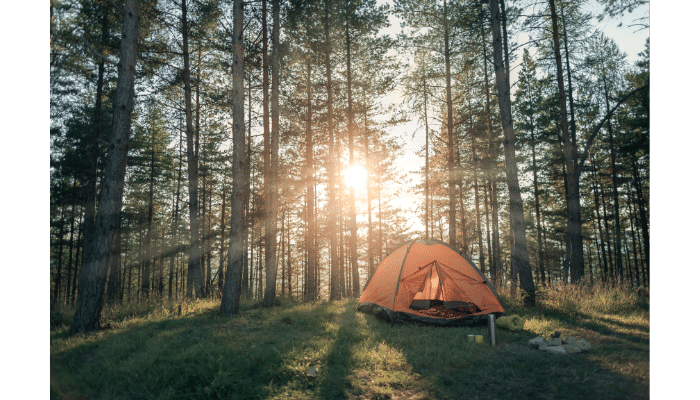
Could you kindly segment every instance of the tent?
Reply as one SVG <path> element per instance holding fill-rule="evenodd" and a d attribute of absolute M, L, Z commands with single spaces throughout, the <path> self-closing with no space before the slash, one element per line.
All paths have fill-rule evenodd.
<path fill-rule="evenodd" d="M 469 258 L 447 243 L 434 239 L 416 239 L 402 244 L 382 261 L 368 281 L 359 300 L 357 310 L 395 323 L 402 320 L 434 325 L 476 325 L 487 322 L 487 314 L 495 314 L 496 318 L 504 314 L 504 310 L 496 297 L 495 289 L 482 272 Z"/>

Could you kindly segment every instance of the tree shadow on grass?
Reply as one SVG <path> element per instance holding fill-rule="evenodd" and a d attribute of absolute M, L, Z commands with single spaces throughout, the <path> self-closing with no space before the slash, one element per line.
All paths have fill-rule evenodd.
<path fill-rule="evenodd" d="M 264 318 L 259 318 L 265 311 L 251 311 L 232 318 L 219 315 L 216 308 L 202 313 L 181 317 L 173 316 L 164 320 L 139 322 L 116 328 L 104 330 L 88 335 L 53 334 L 52 341 L 77 341 L 81 343 L 70 350 L 51 352 L 51 376 L 52 398 L 131 398 L 135 399 L 168 398 L 263 398 L 271 391 L 266 386 L 280 365 L 280 351 L 264 344 Z"/>
<path fill-rule="evenodd" d="M 552 354 L 530 348 L 526 342 L 536 335 L 526 331 L 516 333 L 499 330 L 499 346 L 477 345 L 467 342 L 466 337 L 469 333 L 486 334 L 485 328 L 435 328 L 415 326 L 402 326 L 394 331 L 385 328 L 387 344 L 399 348 L 412 368 L 420 378 L 411 392 L 421 391 L 426 398 L 454 399 L 509 399 L 513 398 L 532 399 L 649 399 L 649 387 L 648 374 L 640 377 L 615 367 L 616 357 L 626 352 L 630 345 L 620 347 L 594 348 L 588 353 L 562 355 Z M 561 314 L 559 322 L 564 326 L 582 329 L 603 328 L 604 323 L 580 322 L 566 314 Z M 645 343 L 636 336 L 617 331 L 613 325 L 606 334 L 635 343 Z M 413 345 L 408 344 L 404 337 L 415 337 L 417 343 Z M 425 339 L 426 335 L 436 338 L 434 343 Z M 558 318 L 554 313 L 548 313 L 546 318 Z M 638 369 L 644 369 L 643 356 L 640 365 Z M 424 350 L 430 346 L 430 353 Z M 402 398 L 398 392 L 395 397 Z"/>
<path fill-rule="evenodd" d="M 173 316 L 162 320 L 117 324 L 118 328 L 105 330 L 87 336 L 58 332 L 52 333 L 52 343 L 79 342 L 65 350 L 51 350 L 51 398 L 108 398 L 149 399 L 153 398 L 226 399 L 268 398 L 286 397 L 285 392 L 290 391 L 300 398 L 348 398 L 344 393 L 352 367 L 352 346 L 360 340 L 354 307 L 338 308 L 336 303 L 321 303 L 263 309 L 251 308 L 232 318 L 219 315 L 216 309 L 181 317 Z M 310 363 L 319 368 L 318 378 L 306 376 Z"/>
<path fill-rule="evenodd" d="M 499 331 L 499 346 L 467 344 L 466 336 L 471 333 L 486 335 L 486 328 L 444 328 L 413 326 L 394 326 L 355 311 L 356 300 L 251 310 L 233 318 L 221 316 L 214 310 L 188 316 L 141 322 L 98 333 L 84 343 L 63 351 L 54 350 L 54 343 L 81 339 L 52 333 L 51 372 L 52 398 L 128 398 L 132 399 L 169 398 L 213 399 L 250 398 L 350 399 L 371 398 L 484 399 L 581 399 L 648 398 L 649 380 L 636 380 L 610 366 L 617 362 L 615 345 L 593 349 L 592 353 L 561 356 L 530 349 L 526 342 L 535 335 L 526 331 L 518 333 Z M 621 331 L 630 327 L 611 323 L 547 312 L 545 317 L 573 329 L 608 328 L 607 336 L 620 339 L 638 337 Z M 310 366 L 318 366 L 318 375 L 314 380 L 306 374 Z M 525 315 L 539 315 L 536 309 Z M 642 352 L 643 344 L 636 344 Z"/>
<path fill-rule="evenodd" d="M 362 339 L 362 335 L 359 329 L 359 322 L 354 307 L 346 306 L 342 313 L 333 318 L 338 321 L 339 325 L 338 330 L 332 343 L 321 363 L 322 371 L 322 376 L 319 382 L 321 396 L 325 399 L 346 399 L 356 394 L 353 389 L 350 377 L 355 368 L 353 357 L 354 346 L 358 344 Z"/>
<path fill-rule="evenodd" d="M 526 310 L 526 315 L 541 316 L 554 320 L 573 329 L 595 332 L 597 334 L 638 344 L 649 345 L 649 326 L 622 322 L 602 316 L 579 312 L 573 313 L 569 313 L 546 307 L 540 307 L 535 309 Z M 636 336 L 633 334 L 623 332 L 623 330 L 640 331 L 643 336 Z"/>

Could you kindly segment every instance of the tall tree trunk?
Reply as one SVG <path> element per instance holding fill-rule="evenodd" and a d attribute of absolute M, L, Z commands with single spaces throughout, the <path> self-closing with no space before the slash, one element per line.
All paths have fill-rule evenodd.
<path fill-rule="evenodd" d="M 225 224 L 226 202 L 226 186 L 224 185 L 222 192 L 221 220 L 220 225 L 220 253 L 218 274 L 217 285 L 217 296 L 221 296 L 223 292 L 224 283 L 225 265 L 225 242 L 226 228 Z"/>
<path fill-rule="evenodd" d="M 189 48 L 188 42 L 189 38 L 189 28 L 187 16 L 187 5 L 186 0 L 181 0 L 181 9 L 182 33 L 183 69 L 182 77 L 184 84 L 186 127 L 188 181 L 190 228 L 190 246 L 188 266 L 187 297 L 203 297 L 203 291 L 201 277 L 199 228 L 197 188 L 198 190 L 197 156 L 195 152 L 194 131 L 192 123 L 192 95 L 190 75 Z"/>
<path fill-rule="evenodd" d="M 280 264 L 282 273 L 281 282 L 281 296 L 285 297 L 286 288 L 285 284 L 287 279 L 285 265 L 285 244 L 286 246 L 285 237 L 285 217 L 287 213 L 286 209 L 282 211 L 280 233 L 280 242 L 281 246 L 280 257 Z"/>
<path fill-rule="evenodd" d="M 621 282 L 625 281 L 624 280 L 622 264 L 622 241 L 621 234 L 619 197 L 616 158 L 616 153 L 614 145 L 613 129 L 609 118 L 606 123 L 608 132 L 611 168 L 613 196 L 613 202 L 614 206 L 613 213 L 615 225 L 615 242 L 616 246 L 615 250 L 616 264 L 618 269 Z M 605 74 L 603 74 L 604 89 L 606 109 L 606 113 L 610 113 L 609 94 L 607 80 Z"/>
<path fill-rule="evenodd" d="M 491 246 L 492 245 L 491 236 L 489 214 L 489 200 L 488 189 L 486 188 L 491 185 L 486 184 L 484 187 L 484 210 L 486 230 L 486 234 L 487 252 L 489 263 L 488 262 L 490 275 L 492 281 L 496 281 L 497 278 L 494 272 L 493 258 Z"/>
<path fill-rule="evenodd" d="M 460 219 L 460 225 L 462 241 L 461 245 L 461 249 L 466 255 L 467 249 L 466 219 L 464 201 L 464 189 L 463 187 L 464 171 L 461 164 L 461 160 L 459 144 L 457 143 L 455 147 L 457 184 L 459 188 L 458 193 L 459 191 Z"/>
<path fill-rule="evenodd" d="M 544 261 L 544 255 L 542 237 L 541 217 L 539 195 L 538 170 L 536 160 L 536 144 L 534 132 L 532 128 L 530 132 L 531 140 L 532 161 L 533 173 L 533 186 L 535 206 L 537 239 L 538 259 L 538 268 L 540 272 L 541 283 L 544 284 L 545 280 Z M 531 120 L 530 126 L 534 128 L 534 121 Z"/>
<path fill-rule="evenodd" d="M 518 171 L 515 150 L 515 136 L 511 114 L 510 93 L 510 84 L 503 64 L 500 27 L 501 19 L 497 0 L 490 0 L 491 19 L 494 53 L 494 61 L 501 119 L 504 135 L 504 144 L 506 171 L 510 202 L 510 211 L 512 224 L 513 246 L 511 250 L 511 255 L 518 272 L 520 288 L 527 292 L 526 302 L 534 306 L 535 296 L 535 291 L 531 268 L 526 241 L 524 212 L 518 179 Z"/>
<path fill-rule="evenodd" d="M 201 37 L 199 35 L 197 47 L 197 62 L 195 84 L 195 104 L 194 108 L 195 116 L 195 133 L 194 140 L 195 148 L 194 152 L 195 166 L 196 186 L 201 181 L 202 185 L 201 190 L 201 197 L 197 198 L 198 207 L 201 199 L 201 208 L 198 209 L 199 246 L 199 266 L 195 272 L 199 274 L 200 287 L 198 297 L 206 297 L 209 290 L 205 272 L 205 262 L 207 241 L 205 225 L 206 211 L 206 169 L 204 169 L 200 180 L 199 175 L 200 165 L 200 144 L 206 147 L 206 137 L 202 138 L 200 121 L 201 111 L 200 101 L 201 63 L 201 50 L 202 46 Z M 202 151 L 202 167 L 206 166 L 205 151 Z"/>
<path fill-rule="evenodd" d="M 634 257 L 634 262 L 635 274 L 638 286 L 644 286 L 644 280 L 640 276 L 640 272 L 638 260 L 636 233 L 636 229 L 635 229 L 638 224 L 636 220 L 636 213 L 632 205 L 631 198 L 631 189 L 628 185 L 628 189 L 626 194 L 627 200 L 627 205 L 630 224 L 630 234 L 632 238 L 633 249 Z M 643 267 L 642 270 L 643 273 Z"/>
<path fill-rule="evenodd" d="M 471 118 L 471 101 L 469 105 L 470 109 L 470 129 L 473 134 L 471 145 L 473 163 L 473 179 L 475 203 L 476 225 L 476 233 L 479 251 L 479 266 L 483 273 L 485 269 L 485 262 L 483 245 L 481 221 L 480 200 L 478 185 L 478 167 L 476 147 L 476 133 L 473 129 Z"/>
<path fill-rule="evenodd" d="M 447 120 L 446 123 L 448 138 L 448 184 L 449 206 L 448 214 L 449 218 L 448 227 L 449 225 L 449 245 L 456 247 L 456 191 L 455 150 L 455 141 L 453 123 L 453 110 L 451 80 L 451 52 L 449 40 L 449 23 L 447 7 L 447 0 L 443 0 L 443 33 L 444 45 L 445 67 Z"/>
<path fill-rule="evenodd" d="M 483 52 L 484 70 L 484 83 L 486 98 L 486 117 L 487 128 L 489 139 L 489 152 L 488 173 L 489 181 L 487 184 L 490 191 L 491 221 L 493 229 L 491 237 L 491 245 L 493 253 L 489 255 L 490 263 L 489 268 L 491 272 L 492 279 L 500 283 L 501 275 L 500 244 L 499 235 L 497 187 L 495 172 L 496 164 L 495 145 L 494 147 L 495 137 L 494 130 L 492 126 L 491 110 L 490 103 L 490 86 L 488 76 L 488 60 L 486 48 L 486 38 L 482 23 L 481 23 L 481 31 Z"/>
<path fill-rule="evenodd" d="M 147 227 L 147 231 L 145 245 L 146 258 L 144 264 L 143 277 L 141 281 L 141 295 L 146 298 L 148 298 L 150 294 L 150 287 L 151 283 L 150 279 L 151 275 L 151 267 L 154 256 L 154 252 L 152 251 L 153 231 L 153 204 L 154 190 L 155 168 L 155 154 L 153 147 L 151 149 L 150 170 L 148 198 Z M 153 137 L 151 137 L 151 145 L 153 146 Z"/>
<path fill-rule="evenodd" d="M 91 139 L 89 168 L 87 172 L 88 176 L 86 199 L 85 201 L 84 232 L 83 247 L 94 247 L 93 241 L 95 232 L 95 218 L 97 194 L 98 160 L 101 152 L 99 146 L 99 140 L 101 135 L 102 113 L 102 104 L 105 66 L 104 61 L 101 57 L 98 62 L 98 78 L 96 88 L 95 108 L 93 128 L 93 135 Z M 108 27 L 107 13 L 104 9 L 101 17 L 102 39 L 102 43 L 106 43 L 109 34 Z M 84 259 L 87 253 L 83 250 L 83 259 L 81 264 L 85 265 L 87 260 Z"/>
<path fill-rule="evenodd" d="M 245 177 L 244 196 L 244 223 L 246 227 L 246 233 L 244 236 L 244 244 L 243 267 L 241 287 L 241 292 L 249 299 L 251 291 L 250 279 L 253 258 L 249 254 L 249 249 L 252 253 L 253 245 L 249 232 L 251 232 L 250 204 L 251 182 L 252 166 L 251 162 L 252 158 L 252 83 L 252 77 L 250 73 L 247 78 L 248 82 L 248 135 L 246 143 Z"/>
<path fill-rule="evenodd" d="M 213 282 L 212 273 L 212 267 L 211 263 L 212 255 L 212 236 L 213 238 L 212 229 L 212 189 L 213 183 L 210 176 L 210 187 L 208 195 L 208 203 L 209 201 L 208 210 L 209 208 L 208 217 L 207 231 L 206 242 L 206 267 L 207 271 L 206 276 L 207 276 L 206 289 L 207 287 L 206 293 L 208 297 L 213 291 L 211 287 Z"/>
<path fill-rule="evenodd" d="M 110 263 L 107 287 L 107 302 L 113 304 L 117 302 L 118 289 L 119 283 L 119 270 L 121 258 L 121 214 L 116 228 L 115 237 L 110 256 Z"/>
<path fill-rule="evenodd" d="M 120 51 L 117 86 L 112 127 L 112 137 L 108 149 L 104 178 L 100 198 L 99 208 L 96 215 L 94 238 L 84 252 L 84 261 L 81 270 L 76 309 L 71 328 L 71 332 L 87 332 L 99 329 L 99 318 L 102 311 L 105 282 L 107 277 L 109 254 L 117 225 L 121 209 L 129 139 L 131 124 L 131 113 L 133 108 L 134 86 L 137 52 L 138 25 L 140 14 L 140 0 L 126 0 L 124 7 L 124 18 Z"/>
<path fill-rule="evenodd" d="M 423 89 L 423 104 L 424 108 L 423 113 L 425 129 L 425 202 L 425 215 L 424 219 L 425 229 L 425 238 L 426 240 L 430 239 L 430 234 L 429 229 L 430 225 L 429 220 L 430 189 L 429 168 L 429 131 L 427 107 L 428 103 L 427 81 L 424 77 L 422 81 Z"/>
<path fill-rule="evenodd" d="M 349 158 L 349 166 L 353 166 L 355 161 L 354 158 L 354 141 L 355 127 L 353 103 L 351 56 L 350 15 L 350 1 L 346 3 L 345 39 L 346 49 L 346 63 L 348 110 L 348 136 Z M 352 281 L 352 296 L 358 299 L 360 295 L 359 288 L 359 273 L 357 249 L 357 228 L 355 204 L 355 191 L 351 186 L 349 198 L 349 214 L 350 219 L 349 223 L 350 233 L 350 257 Z"/>
<path fill-rule="evenodd" d="M 639 168 L 637 159 L 633 156 L 632 163 L 633 181 L 637 195 L 637 202 L 640 218 L 642 233 L 644 256 L 647 274 L 647 286 L 649 282 L 648 278 L 650 275 L 650 262 L 649 253 L 650 255 L 649 247 L 650 243 L 649 236 L 649 225 L 646 211 L 644 194 L 640 177 Z"/>
<path fill-rule="evenodd" d="M 64 298 L 64 303 L 67 303 L 70 294 L 71 280 L 71 275 L 73 263 L 74 232 L 75 209 L 76 204 L 71 205 L 70 224 L 69 252 L 69 256 L 67 266 L 66 288 Z M 76 180 L 74 175 L 73 184 L 73 189 L 75 192 L 76 184 Z M 77 257 L 76 260 L 77 263 Z"/>
<path fill-rule="evenodd" d="M 272 54 L 272 63 L 271 67 L 272 77 L 271 109 L 272 123 L 272 129 L 270 141 L 270 159 L 269 182 L 266 186 L 267 209 L 265 233 L 266 249 L 265 265 L 266 271 L 266 285 L 264 301 L 265 307 L 273 305 L 276 290 L 277 278 L 277 244 L 278 182 L 278 170 L 279 126 L 279 31 L 280 27 L 279 14 L 279 0 L 272 0 L 273 7 Z"/>
<path fill-rule="evenodd" d="M 337 180 L 337 170 L 335 142 L 334 111 L 333 101 L 332 80 L 331 51 L 332 52 L 330 33 L 330 0 L 324 1 L 324 17 L 323 21 L 324 31 L 324 53 L 325 57 L 324 61 L 326 72 L 327 112 L 327 126 L 329 142 L 328 164 L 329 178 L 329 194 L 328 207 L 329 211 L 330 257 L 331 268 L 330 275 L 330 300 L 340 300 L 338 245 L 337 247 L 338 233 L 338 220 L 336 180 Z"/>
<path fill-rule="evenodd" d="M 59 223 L 60 224 L 58 238 L 57 266 L 57 272 L 55 276 L 54 283 L 54 291 L 52 305 L 57 305 L 60 299 L 61 275 L 62 264 L 63 256 L 63 242 L 65 219 L 65 203 L 61 209 L 61 217 Z"/>
<path fill-rule="evenodd" d="M 306 159 L 305 173 L 306 189 L 305 197 L 306 205 L 306 215 L 307 231 L 306 244 L 307 256 L 306 281 L 304 295 L 304 301 L 313 301 L 317 298 L 314 273 L 317 263 L 316 236 L 316 227 L 314 206 L 315 202 L 315 178 L 313 154 L 312 107 L 311 66 L 311 59 L 309 54 L 307 54 L 306 61 L 307 74 L 306 75 L 306 95 L 307 93 L 306 106 L 307 114 L 305 131 Z"/>
<path fill-rule="evenodd" d="M 126 238 L 124 241 L 124 245 L 123 249 L 124 253 L 124 265 L 121 280 L 120 278 L 119 299 L 119 304 L 123 303 L 125 291 L 128 284 L 131 284 L 127 280 L 127 274 L 128 266 L 130 265 L 128 255 L 129 257 L 129 251 L 130 227 L 126 227 Z M 122 234 L 124 231 L 124 227 L 120 227 L 122 230 Z"/>
<path fill-rule="evenodd" d="M 604 230 L 605 234 L 605 241 L 609 249 L 612 247 L 612 242 L 610 234 L 609 219 L 607 212 L 605 191 L 601 184 L 602 199 L 603 221 Z M 610 275 L 613 279 L 617 278 L 619 273 L 618 266 L 614 263 L 613 256 L 613 251 L 609 250 L 608 254 L 609 258 L 608 260 L 610 267 Z"/>
<path fill-rule="evenodd" d="M 561 54 L 559 44 L 558 26 L 554 0 L 549 0 L 552 21 L 554 48 L 556 63 L 560 106 L 561 128 L 564 144 L 564 150 L 568 191 L 567 212 L 567 241 L 571 246 L 570 266 L 574 283 L 580 282 L 584 275 L 584 262 L 581 219 L 579 182 L 577 152 L 575 138 L 569 133 L 567 117 L 566 100 L 566 92 L 564 87 Z"/>
<path fill-rule="evenodd" d="M 288 291 L 290 299 L 292 298 L 292 273 L 291 250 L 291 226 L 290 211 L 287 214 L 287 253 L 288 251 L 287 258 L 287 266 L 288 274 L 287 272 L 288 280 Z"/>
<path fill-rule="evenodd" d="M 268 22 L 268 0 L 261 0 L 261 7 L 262 65 L 262 92 L 263 156 L 263 199 L 264 227 L 265 269 L 269 260 L 271 260 L 271 243 L 275 238 L 267 233 L 271 228 L 270 219 L 272 218 L 271 201 L 271 144 L 270 119 L 270 76 L 269 53 Z M 267 295 L 265 295 L 264 303 L 267 307 Z"/>
<path fill-rule="evenodd" d="M 371 191 L 372 184 L 370 162 L 369 136 L 367 108 L 365 105 L 363 112 L 363 121 L 365 160 L 365 168 L 368 174 L 367 181 L 367 202 L 368 224 L 367 242 L 368 246 L 367 248 L 368 254 L 368 281 L 375 271 L 373 245 L 374 237 L 372 217 L 372 208 L 371 204 L 372 196 L 372 189 Z M 365 92 L 363 92 L 363 104 L 366 104 Z"/>
<path fill-rule="evenodd" d="M 232 78 L 233 82 L 232 97 L 232 129 L 233 139 L 232 170 L 233 182 L 231 208 L 231 226 L 224 289 L 222 296 L 221 313 L 231 315 L 238 313 L 241 291 L 241 282 L 245 248 L 245 236 L 247 236 L 244 212 L 246 158 L 244 153 L 245 149 L 244 102 L 244 63 L 243 25 L 244 21 L 243 12 L 243 0 L 234 0 L 233 19 L 233 63 Z"/>
<path fill-rule="evenodd" d="M 173 223 L 172 240 L 171 242 L 173 247 L 177 244 L 179 236 L 178 234 L 179 230 L 179 205 L 181 185 L 182 165 L 182 138 L 183 140 L 181 125 L 181 118 L 180 120 L 178 156 L 178 170 L 175 200 L 175 205 Z M 170 262 L 171 274 L 170 280 L 172 283 L 173 275 L 175 279 L 175 297 L 177 297 L 178 286 L 177 283 L 177 273 L 172 271 L 176 269 L 175 260 L 175 255 L 173 255 Z M 169 290 L 169 298 L 172 298 L 172 286 Z"/>
<path fill-rule="evenodd" d="M 594 204 L 597 218 L 596 218 L 598 226 L 600 241 L 600 247 L 602 259 L 602 264 L 601 279 L 603 283 L 607 282 L 608 272 L 608 263 L 606 255 L 605 243 L 603 230 L 603 226 L 601 220 L 600 209 L 599 194 L 598 189 L 597 178 L 593 184 L 594 198 L 595 203 Z M 595 175 L 596 179 L 597 177 L 597 172 Z"/>
<path fill-rule="evenodd" d="M 75 304 L 77 292 L 78 280 L 79 272 L 82 268 L 82 262 L 78 261 L 83 259 L 81 259 L 81 248 L 84 254 L 85 245 L 84 234 L 84 217 L 81 217 L 82 221 L 79 220 L 78 227 L 78 233 L 76 249 L 76 257 L 73 276 L 72 281 L 70 293 L 70 302 L 67 302 L 67 304 Z"/>
<path fill-rule="evenodd" d="M 347 298 L 347 281 L 345 277 L 346 265 L 345 253 L 346 249 L 345 226 L 346 228 L 344 210 L 344 199 L 342 195 L 345 191 L 341 180 L 339 191 L 341 194 L 338 199 L 339 203 L 338 207 L 339 211 L 339 241 L 338 245 L 339 253 L 339 265 L 338 274 L 340 293 L 340 298 Z"/>

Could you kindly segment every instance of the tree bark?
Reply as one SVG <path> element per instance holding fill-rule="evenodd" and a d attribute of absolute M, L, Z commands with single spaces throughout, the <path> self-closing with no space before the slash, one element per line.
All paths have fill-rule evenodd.
<path fill-rule="evenodd" d="M 201 279 L 200 252 L 198 208 L 198 199 L 197 190 L 198 186 L 197 157 L 195 153 L 194 132 L 192 121 L 192 99 L 190 75 L 189 48 L 188 44 L 189 34 L 186 0 L 181 0 L 182 40 L 183 61 L 184 65 L 182 75 L 184 85 L 186 129 L 188 180 L 190 225 L 190 241 L 191 245 L 189 253 L 187 289 L 187 298 L 204 296 Z"/>
<path fill-rule="evenodd" d="M 647 278 L 647 285 L 650 274 L 650 252 L 649 248 L 650 244 L 649 225 L 645 204 L 646 204 L 638 166 L 638 161 L 633 157 L 632 173 L 633 171 L 633 181 L 637 195 L 637 202 L 641 223 L 642 234 L 645 264 L 646 264 Z"/>
<path fill-rule="evenodd" d="M 569 134 L 566 104 L 566 92 L 564 87 L 557 18 L 554 0 L 549 0 L 552 21 L 554 48 L 557 72 L 557 81 L 559 93 L 560 113 L 561 119 L 560 123 L 564 145 L 564 150 L 568 191 L 567 212 L 567 241 L 571 247 L 570 267 L 573 281 L 579 283 L 584 275 L 584 266 L 580 202 L 579 178 L 577 174 L 578 157 L 574 138 Z"/>
<path fill-rule="evenodd" d="M 349 165 L 351 168 L 354 164 L 354 146 L 355 148 L 354 140 L 355 128 L 354 119 L 352 81 L 351 54 L 350 17 L 350 10 L 349 8 L 350 2 L 347 3 L 345 30 L 346 48 L 346 64 L 348 107 L 347 113 L 348 115 L 348 133 Z M 352 296 L 358 299 L 360 295 L 359 288 L 359 272 L 357 250 L 357 226 L 355 204 L 355 195 L 354 188 L 350 188 L 349 205 L 350 219 L 349 223 L 350 233 L 350 257 L 352 281 Z"/>
<path fill-rule="evenodd" d="M 425 236 L 426 240 L 430 240 L 429 221 L 429 209 L 430 199 L 429 192 L 430 187 L 429 170 L 429 134 L 428 115 L 427 108 L 428 104 L 427 87 L 427 81 L 424 77 L 422 82 L 423 86 L 423 100 L 424 112 L 425 138 L 425 208 Z"/>
<path fill-rule="evenodd" d="M 504 135 L 504 144 L 506 171 L 510 202 L 510 210 L 512 225 L 513 245 L 511 255 L 518 272 L 520 288 L 527 292 L 526 303 L 534 305 L 535 298 L 534 285 L 528 252 L 525 231 L 524 209 L 519 186 L 517 161 L 515 151 L 515 136 L 511 114 L 510 91 L 510 84 L 503 64 L 500 28 L 501 19 L 497 0 L 490 0 L 491 22 L 491 27 L 493 39 L 494 57 L 494 62 L 501 118 Z"/>
<path fill-rule="evenodd" d="M 221 213 L 220 232 L 221 230 L 220 239 L 220 253 L 218 274 L 217 285 L 217 296 L 221 296 L 223 292 L 225 273 L 225 237 L 226 228 L 225 223 L 226 201 L 226 186 L 224 186 L 222 190 L 222 200 Z"/>
<path fill-rule="evenodd" d="M 110 254 L 110 263 L 107 287 L 107 301 L 110 303 L 116 303 L 117 301 L 119 281 L 119 272 L 121 257 L 121 213 L 115 233 L 115 237 Z"/>
<path fill-rule="evenodd" d="M 447 0 L 443 0 L 443 20 L 444 24 L 443 31 L 444 46 L 445 66 L 446 93 L 447 120 L 446 124 L 448 136 L 448 183 L 449 205 L 448 215 L 449 217 L 449 245 L 456 247 L 456 187 L 455 154 L 455 141 L 453 123 L 453 110 L 451 80 L 451 59 L 449 37 L 449 24 L 447 8 Z"/>
<path fill-rule="evenodd" d="M 535 206 L 537 239 L 538 259 L 538 267 L 540 274 L 541 283 L 545 284 L 544 256 L 542 238 L 542 234 L 541 217 L 539 195 L 539 191 L 538 172 L 536 160 L 536 144 L 534 132 L 532 128 L 530 133 L 531 137 L 532 164 L 533 170 L 533 186 Z M 534 128 L 534 121 L 531 120 L 530 126 Z"/>
<path fill-rule="evenodd" d="M 88 248 L 84 249 L 84 261 L 81 272 L 76 308 L 71 328 L 72 333 L 87 332 L 99 329 L 99 319 L 102 309 L 105 283 L 107 276 L 109 256 L 121 209 L 131 123 L 131 114 L 133 106 L 135 71 L 137 54 L 138 25 L 140 14 L 140 0 L 127 0 L 124 6 L 124 15 L 121 46 L 120 50 L 117 86 L 112 127 L 112 138 L 109 145 L 99 205 L 95 221 L 95 236 Z"/>
<path fill-rule="evenodd" d="M 265 258 L 266 280 L 266 285 L 264 299 L 264 305 L 268 307 L 273 305 L 276 291 L 277 279 L 277 237 L 278 187 L 278 174 L 279 122 L 279 24 L 279 0 L 272 0 L 273 4 L 272 59 L 272 81 L 271 106 L 272 128 L 270 140 L 270 158 L 269 181 L 266 186 L 267 209 L 265 232 L 266 252 Z"/>
<path fill-rule="evenodd" d="M 85 205 L 84 228 L 84 246 L 92 247 L 95 229 L 94 224 L 96 208 L 97 192 L 98 163 L 100 152 L 99 143 L 99 139 L 101 135 L 102 113 L 102 102 L 104 82 L 104 76 L 105 68 L 104 59 L 100 58 L 98 65 L 98 78 L 96 86 L 95 109 L 93 127 L 93 134 L 91 142 L 91 148 L 88 174 L 87 191 Z M 107 12 L 103 11 L 101 22 L 102 31 L 101 33 L 103 44 L 107 41 L 109 32 L 108 27 Z M 82 264 L 86 264 L 86 260 L 82 259 Z M 87 254 L 83 250 L 83 257 Z"/>
<path fill-rule="evenodd" d="M 482 23 L 481 31 L 483 51 L 484 69 L 484 82 L 486 98 L 486 122 L 489 140 L 488 184 L 490 192 L 491 220 L 493 231 L 491 237 L 490 247 L 493 251 L 489 255 L 490 262 L 489 267 L 492 279 L 500 283 L 501 275 L 500 245 L 498 219 L 498 208 L 497 189 L 495 173 L 496 161 L 495 148 L 494 144 L 495 138 L 494 131 L 492 126 L 490 101 L 490 89 L 488 75 L 488 60 L 486 48 L 486 37 Z"/>
<path fill-rule="evenodd" d="M 228 315 L 233 315 L 238 313 L 241 291 L 241 281 L 245 249 L 245 237 L 247 233 L 244 212 L 246 158 L 245 153 L 244 98 L 244 60 L 243 27 L 244 22 L 243 7 L 243 0 L 234 0 L 233 21 L 233 67 L 232 74 L 233 82 L 232 95 L 233 99 L 232 108 L 232 127 L 233 143 L 232 166 L 233 185 L 232 189 L 230 241 L 227 260 L 226 275 L 222 297 L 221 312 Z"/>
<path fill-rule="evenodd" d="M 75 209 L 76 205 L 72 204 L 71 206 L 70 223 L 69 254 L 67 266 L 66 289 L 65 291 L 64 302 L 66 304 L 70 294 L 71 282 L 71 274 L 73 263 L 74 232 Z M 74 175 L 73 184 L 73 189 L 75 192 L 76 184 L 76 180 Z M 76 260 L 77 263 L 77 257 Z"/>
<path fill-rule="evenodd" d="M 327 127 L 329 142 L 328 166 L 329 176 L 329 196 L 328 205 L 329 213 L 330 249 L 330 261 L 331 265 L 330 276 L 330 300 L 340 300 L 338 245 L 337 247 L 338 230 L 337 189 L 336 191 L 337 170 L 335 142 L 334 112 L 333 101 L 332 79 L 331 54 L 332 51 L 330 33 L 330 0 L 324 1 L 324 48 L 326 76 L 327 108 Z"/>
<path fill-rule="evenodd" d="M 243 267 L 241 287 L 241 292 L 249 299 L 251 291 L 250 277 L 252 268 L 252 255 L 249 256 L 249 248 L 252 253 L 252 239 L 249 234 L 250 220 L 250 206 L 251 178 L 252 168 L 251 166 L 252 152 L 252 77 L 249 73 L 248 80 L 248 135 L 246 143 L 245 179 L 244 188 L 244 223 L 246 227 L 246 233 L 244 236 L 244 244 Z"/>
<path fill-rule="evenodd" d="M 58 238 L 58 251 L 57 272 L 55 276 L 54 282 L 54 286 L 53 305 L 57 305 L 60 299 L 61 275 L 62 264 L 63 256 L 63 242 L 65 219 L 65 203 L 61 210 L 61 216 L 59 224 L 60 224 Z"/>
<path fill-rule="evenodd" d="M 307 100 L 306 104 L 307 116 L 305 133 L 306 153 L 306 166 L 305 170 L 306 188 L 306 212 L 307 232 L 306 245 L 308 261 L 306 272 L 306 280 L 304 301 L 314 301 L 317 297 L 317 293 L 315 283 L 315 273 L 317 262 L 316 237 L 316 226 L 314 206 L 315 202 L 315 179 L 313 149 L 312 112 L 311 63 L 310 54 L 307 54 L 306 64 L 307 70 L 306 88 Z"/>
<path fill-rule="evenodd" d="M 616 264 L 618 267 L 621 283 L 624 281 L 624 277 L 622 265 L 622 237 L 619 211 L 620 213 L 619 199 L 616 158 L 612 126 L 609 118 L 606 124 L 608 132 L 610 156 L 614 208 L 613 210 L 615 226 L 615 239 L 616 249 L 615 247 Z M 610 111 L 608 86 L 605 74 L 603 74 L 604 89 L 605 95 L 606 113 Z"/>
<path fill-rule="evenodd" d="M 368 280 L 375 273 L 374 256 L 374 247 L 373 245 L 374 237 L 372 215 L 372 208 L 371 203 L 372 197 L 372 193 L 371 189 L 372 185 L 370 162 L 369 137 L 367 107 L 364 107 L 363 115 L 364 129 L 364 139 L 365 161 L 365 168 L 368 174 L 367 181 L 367 202 L 368 224 L 367 245 L 368 243 Z M 366 99 L 363 91 L 363 103 L 366 103 Z"/>
<path fill-rule="evenodd" d="M 473 179 L 475 203 L 476 225 L 476 233 L 479 251 L 479 266 L 483 273 L 485 269 L 485 262 L 483 245 L 482 234 L 481 220 L 480 199 L 478 187 L 478 168 L 476 146 L 476 134 L 474 131 L 471 146 L 473 163 Z M 471 102 L 470 104 L 470 130 L 471 128 Z"/>
<path fill-rule="evenodd" d="M 602 264 L 601 279 L 603 283 L 607 283 L 608 273 L 608 260 L 606 256 L 605 242 L 604 237 L 603 226 L 601 221 L 600 208 L 599 196 L 597 179 L 595 179 L 593 183 L 594 199 L 594 205 L 597 219 L 596 217 L 599 232 L 600 242 L 600 250 L 602 258 Z M 597 172 L 594 177 L 597 178 Z"/>

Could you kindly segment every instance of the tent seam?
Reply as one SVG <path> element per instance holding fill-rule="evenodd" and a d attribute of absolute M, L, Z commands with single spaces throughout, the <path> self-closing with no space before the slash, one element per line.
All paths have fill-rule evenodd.
<path fill-rule="evenodd" d="M 409 245 L 402 261 L 401 264 L 397 281 L 395 293 L 392 304 L 392 312 L 396 313 L 395 308 L 395 304 L 396 298 L 398 294 L 399 286 L 401 281 L 401 277 L 405 263 L 405 262 L 412 247 L 418 239 L 414 239 Z"/>

